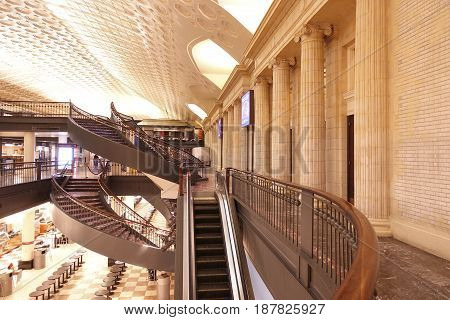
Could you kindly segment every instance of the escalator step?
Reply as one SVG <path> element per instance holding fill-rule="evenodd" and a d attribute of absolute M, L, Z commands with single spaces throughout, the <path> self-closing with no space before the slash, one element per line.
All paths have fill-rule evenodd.
<path fill-rule="evenodd" d="M 224 283 L 208 283 L 198 284 L 197 287 L 197 298 L 200 299 L 223 298 L 226 299 L 230 299 L 231 298 L 231 294 L 229 286 L 227 282 L 222 282 Z"/>
<path fill-rule="evenodd" d="M 195 237 L 196 244 L 205 244 L 205 243 L 209 244 L 216 243 L 214 244 L 220 243 L 218 244 L 223 243 L 223 237 L 221 233 L 205 233 L 201 234 L 196 234 Z"/>

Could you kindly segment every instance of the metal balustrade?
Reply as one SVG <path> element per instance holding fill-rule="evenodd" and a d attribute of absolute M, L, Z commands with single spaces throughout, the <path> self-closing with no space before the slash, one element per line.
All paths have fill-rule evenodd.
<path fill-rule="evenodd" d="M 62 163 L 55 161 L 38 161 L 36 162 L 18 162 L 4 163 L 0 164 L 0 187 L 5 187 L 20 184 L 33 182 L 46 179 L 51 179 L 55 175 L 62 175 L 67 169 L 67 165 L 70 163 Z"/>
<path fill-rule="evenodd" d="M 188 169 L 204 168 L 204 163 L 195 157 L 181 149 L 155 138 L 148 136 L 143 129 L 136 125 L 132 117 L 127 116 L 120 113 L 116 110 L 113 103 L 111 104 L 112 120 L 105 117 L 97 116 L 91 114 L 77 107 L 71 102 L 43 102 L 21 101 L 0 101 L 0 116 L 41 117 L 69 117 L 73 119 L 81 119 L 94 121 L 114 129 L 122 133 L 135 147 L 140 148 L 145 152 L 153 152 L 165 160 L 176 164 L 177 166 Z M 138 146 L 134 143 L 139 140 Z"/>
<path fill-rule="evenodd" d="M 202 168 L 205 166 L 203 162 L 189 153 L 170 144 L 150 136 L 140 127 L 136 123 L 132 117 L 122 114 L 116 110 L 113 103 L 111 103 L 111 107 L 112 121 L 120 125 L 120 131 L 128 138 L 131 143 L 135 144 L 137 138 L 142 147 L 148 148 L 164 157 L 166 160 L 174 162 L 184 168 Z"/>
<path fill-rule="evenodd" d="M 70 113 L 70 102 L 43 102 L 21 101 L 0 101 L 0 116 L 9 116 L 32 117 L 68 117 Z"/>
<path fill-rule="evenodd" d="M 99 177 L 99 181 L 101 189 L 100 194 L 113 210 L 121 217 L 128 221 L 134 222 L 129 226 L 131 227 L 144 236 L 159 248 L 164 248 L 164 250 L 173 250 L 174 236 L 174 227 L 170 230 L 165 230 L 158 228 L 146 220 L 122 201 L 111 191 L 107 185 L 106 176 L 107 178 L 107 172 L 105 169 Z"/>
<path fill-rule="evenodd" d="M 322 191 L 277 180 L 252 173 L 228 168 L 226 171 L 229 189 L 233 197 L 248 208 L 268 225 L 275 232 L 286 239 L 292 246 L 300 250 L 309 260 L 309 267 L 326 274 L 330 285 L 337 288 L 333 298 L 340 299 L 369 299 L 373 296 L 378 268 L 378 243 L 374 230 L 365 216 L 349 203 L 338 197 Z"/>
<path fill-rule="evenodd" d="M 122 216 L 118 215 L 116 217 L 110 213 L 91 206 L 73 196 L 63 189 L 54 177 L 52 180 L 52 199 L 58 206 L 62 210 L 67 214 L 73 216 L 73 218 L 79 221 L 97 216 L 100 216 L 105 219 L 122 225 L 126 228 L 130 228 L 135 231 L 149 241 L 149 245 L 153 245 L 158 248 L 163 248 L 166 250 L 172 250 L 174 249 L 173 245 L 168 245 L 168 241 L 170 240 L 170 232 L 166 231 L 159 233 L 161 229 L 158 229 L 152 225 L 140 222 L 136 217 L 119 209 Z M 124 204 L 119 199 L 116 205 L 123 209 Z M 91 225 L 94 228 L 98 228 L 99 231 L 104 232 L 102 229 Z M 104 186 L 102 186 L 102 190 L 105 194 Z"/>

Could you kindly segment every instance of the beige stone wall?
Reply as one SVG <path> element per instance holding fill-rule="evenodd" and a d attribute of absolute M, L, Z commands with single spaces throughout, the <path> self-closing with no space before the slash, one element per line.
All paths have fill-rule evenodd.
<path fill-rule="evenodd" d="M 334 33 L 324 39 L 324 61 L 325 73 L 324 104 L 325 133 L 325 189 L 347 200 L 347 115 L 355 115 L 355 195 L 356 206 L 366 215 L 381 234 L 387 235 L 392 233 L 395 237 L 440 256 L 449 258 L 450 234 L 450 77 L 450 19 L 449 0 L 331 0 L 318 2 L 304 1 L 292 2 L 292 8 L 303 7 L 303 10 L 290 10 L 279 25 L 275 24 L 270 37 L 265 36 L 249 50 L 249 58 L 255 63 L 246 67 L 245 77 L 259 80 L 273 76 L 272 85 L 254 86 L 256 107 L 254 146 L 254 172 L 270 175 L 274 167 L 285 166 L 287 170 L 282 170 L 273 176 L 289 180 L 288 162 L 279 155 L 288 151 L 287 143 L 272 134 L 261 135 L 261 130 L 269 118 L 269 131 L 274 127 L 291 127 L 293 131 L 293 182 L 302 183 L 300 156 L 295 153 L 301 135 L 302 119 L 306 119 L 301 106 L 306 106 L 305 98 L 310 99 L 315 95 L 302 96 L 302 70 L 309 61 L 300 57 L 301 43 L 294 43 L 301 28 L 310 21 L 333 25 Z M 297 55 L 297 64 L 290 71 L 270 70 L 266 68 L 275 57 Z M 234 87 L 224 90 L 220 101 L 227 101 L 227 105 L 246 89 L 239 78 L 245 75 L 237 75 Z M 312 106 L 323 104 L 317 96 L 305 110 L 317 111 Z M 289 99 L 289 119 L 280 117 Z M 331 9 L 337 11 L 345 7 L 345 14 L 326 11 Z M 321 179 L 320 170 L 316 170 L 317 176 Z M 329 21 L 323 17 L 333 17 Z M 305 92 L 311 88 L 303 87 Z M 320 89 L 316 80 L 315 87 Z"/>
<path fill-rule="evenodd" d="M 391 154 L 392 170 L 391 193 L 391 219 L 396 221 L 393 232 L 396 236 L 398 223 L 412 224 L 426 230 L 430 234 L 441 233 L 446 234 L 447 242 L 450 237 L 450 60 L 450 40 L 449 36 L 450 26 L 449 1 L 429 0 L 425 1 L 397 0 L 391 3 L 389 10 L 392 29 L 390 34 L 392 41 L 389 53 L 392 64 L 390 69 L 391 77 L 391 131 L 392 149 Z M 411 234 L 409 240 L 420 246 L 422 241 Z M 437 250 L 435 241 L 434 248 L 427 248 L 431 250 Z"/>

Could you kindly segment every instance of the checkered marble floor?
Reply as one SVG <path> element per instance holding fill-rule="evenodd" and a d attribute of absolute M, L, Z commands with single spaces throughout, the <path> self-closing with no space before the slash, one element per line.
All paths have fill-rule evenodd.
<path fill-rule="evenodd" d="M 88 252 L 85 258 L 85 262 L 81 268 L 75 272 L 65 285 L 51 298 L 55 300 L 89 300 L 95 297 L 95 292 L 99 290 L 106 289 L 101 286 L 106 275 L 110 272 L 107 266 L 107 258 L 99 255 L 93 252 Z M 156 282 L 152 282 L 148 280 L 148 273 L 147 269 L 133 265 L 127 264 L 127 268 L 123 275 L 112 296 L 112 300 L 157 300 L 157 287 Z M 171 273 L 170 299 L 173 299 L 174 287 L 174 275 Z"/>

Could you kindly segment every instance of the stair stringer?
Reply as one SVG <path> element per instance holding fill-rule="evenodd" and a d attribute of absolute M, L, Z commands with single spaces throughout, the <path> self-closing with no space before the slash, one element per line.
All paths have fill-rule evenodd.
<path fill-rule="evenodd" d="M 57 229 L 64 233 L 71 240 L 86 248 L 108 257 L 146 268 L 166 271 L 169 272 L 174 272 L 175 254 L 173 251 L 164 251 L 156 247 L 142 244 L 116 237 L 98 230 L 80 222 L 64 212 L 57 204 L 57 202 L 52 199 L 53 204 L 52 209 L 52 215 L 53 221 Z"/>
<path fill-rule="evenodd" d="M 115 162 L 161 178 L 175 183 L 179 183 L 179 167 L 173 163 L 166 160 L 160 156 L 151 152 L 143 152 L 133 147 L 120 144 L 98 135 L 84 128 L 76 123 L 70 118 L 68 118 L 68 132 L 71 140 L 84 148 L 105 158 Z"/>

